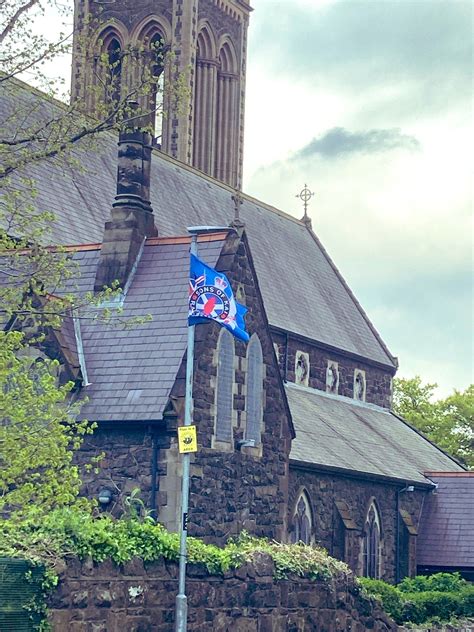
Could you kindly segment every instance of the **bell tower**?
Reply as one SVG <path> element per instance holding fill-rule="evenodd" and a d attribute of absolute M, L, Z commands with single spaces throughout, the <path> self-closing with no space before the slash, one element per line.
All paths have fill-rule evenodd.
<path fill-rule="evenodd" d="M 251 6 L 244 0 L 96 0 L 75 0 L 74 36 L 71 99 L 84 111 L 94 116 L 113 115 L 114 108 L 128 98 L 139 102 L 153 132 L 154 142 L 162 151 L 234 187 L 241 187 L 242 175 L 247 31 Z"/>

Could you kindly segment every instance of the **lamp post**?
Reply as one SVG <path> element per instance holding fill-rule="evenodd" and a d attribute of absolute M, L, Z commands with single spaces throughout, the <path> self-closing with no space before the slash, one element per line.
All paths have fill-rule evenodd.
<path fill-rule="evenodd" d="M 185 586 L 187 555 L 187 533 L 189 497 L 190 463 L 191 453 L 184 453 L 183 458 L 182 491 L 179 566 L 178 593 L 176 597 L 176 632 L 187 632 L 187 598 L 185 590 Z M 193 379 L 194 353 L 195 325 L 188 325 L 186 376 L 186 386 L 185 403 L 184 426 L 190 426 L 192 422 L 192 409 L 193 399 L 192 395 Z M 198 249 L 197 242 L 198 235 L 202 234 L 229 231 L 228 227 L 205 226 L 187 227 L 188 232 L 192 235 L 190 253 L 197 256 Z"/>

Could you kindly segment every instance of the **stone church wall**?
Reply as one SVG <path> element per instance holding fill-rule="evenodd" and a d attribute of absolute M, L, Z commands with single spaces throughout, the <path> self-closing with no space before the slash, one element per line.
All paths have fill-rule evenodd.
<path fill-rule="evenodd" d="M 244 438 L 246 418 L 247 345 L 235 341 L 235 371 L 233 405 L 233 433 L 230 443 L 215 443 L 215 394 L 217 370 L 217 343 L 221 328 L 214 324 L 196 327 L 194 390 L 194 421 L 197 427 L 199 452 L 192 456 L 188 528 L 190 534 L 214 542 L 223 542 L 244 530 L 256 535 L 285 540 L 286 532 L 289 456 L 291 433 L 281 382 L 261 302 L 254 281 L 245 243 L 235 234 L 221 256 L 218 268 L 227 273 L 238 293 L 238 300 L 245 303 L 249 310 L 246 319 L 249 332 L 258 335 L 262 347 L 264 367 L 264 382 L 262 441 L 259 446 L 239 448 L 238 441 Z M 92 437 L 87 437 L 79 454 L 79 462 L 86 462 L 101 452 L 105 455 L 99 465 L 99 473 L 85 473 L 83 494 L 96 498 L 101 487 L 108 487 L 114 495 L 107 509 L 118 515 L 123 510 L 126 498 L 136 488 L 140 488 L 140 496 L 148 510 L 156 506 L 156 518 L 170 530 L 178 531 L 180 523 L 181 459 L 178 453 L 176 427 L 182 420 L 184 408 L 184 387 L 185 365 L 184 360 L 171 395 L 176 408 L 157 424 L 141 423 L 126 424 L 114 423 L 100 424 Z M 154 504 L 152 496 L 154 470 L 155 474 Z M 155 443 L 156 463 L 153 467 Z"/>
<path fill-rule="evenodd" d="M 308 386 L 319 390 L 326 391 L 326 374 L 329 362 L 337 362 L 339 374 L 339 386 L 337 394 L 350 398 L 354 398 L 354 371 L 358 369 L 365 372 L 366 382 L 366 401 L 390 409 L 392 393 L 391 380 L 392 376 L 389 371 L 358 360 L 354 360 L 336 352 L 323 349 L 312 343 L 290 337 L 287 349 L 285 336 L 278 334 L 274 334 L 273 338 L 278 347 L 278 354 L 281 373 L 286 376 L 286 381 L 297 382 L 295 374 L 296 357 L 298 352 L 308 353 L 310 369 Z"/>
<path fill-rule="evenodd" d="M 245 438 L 246 416 L 247 345 L 239 341 L 235 342 L 235 368 L 232 439 L 227 443 L 215 441 L 217 360 L 216 349 L 220 328 L 213 324 L 199 326 L 196 330 L 196 358 L 194 388 L 194 420 L 197 426 L 199 450 L 192 458 L 189 515 L 189 533 L 212 541 L 222 542 L 245 529 L 251 533 L 280 540 L 286 537 L 288 469 L 291 432 L 280 379 L 262 305 L 255 285 L 245 243 L 236 237 L 228 243 L 216 267 L 228 275 L 237 291 L 237 299 L 247 306 L 246 324 L 249 332 L 258 335 L 262 347 L 264 367 L 264 383 L 262 440 L 259 446 L 239 448 L 238 441 Z M 159 511 L 158 518 L 171 530 L 177 530 L 179 523 L 179 511 L 171 504 L 179 483 L 178 457 L 175 436 L 172 436 L 170 449 L 160 451 L 160 467 L 167 476 L 160 481 L 160 493 L 166 490 L 170 504 Z M 183 370 L 171 396 L 183 396 Z"/>
<path fill-rule="evenodd" d="M 81 466 L 91 462 L 93 458 L 103 454 L 103 457 L 97 465 L 98 471 L 83 471 L 81 476 L 83 483 L 82 494 L 90 498 L 97 498 L 99 490 L 104 487 L 110 489 L 113 495 L 111 503 L 108 508 L 118 514 L 123 508 L 123 499 L 136 488 L 140 488 L 141 496 L 148 504 L 150 500 L 152 456 L 152 438 L 147 428 L 136 423 L 136 428 L 123 428 L 118 422 L 113 428 L 110 424 L 98 426 L 93 435 L 86 437 L 81 448 L 76 454 L 76 459 Z"/>
<path fill-rule="evenodd" d="M 398 628 L 379 608 L 374 601 L 361 597 L 352 577 L 342 576 L 327 582 L 298 578 L 277 581 L 273 579 L 274 568 L 272 559 L 260 554 L 253 563 L 219 576 L 210 576 L 202 566 L 188 565 L 186 591 L 188 598 L 188 632 L 296 632 L 305 630 L 323 632 L 364 632 L 369 629 L 375 632 L 395 632 Z M 49 602 L 53 631 L 87 632 L 172 632 L 174 628 L 174 612 L 177 587 L 177 564 L 158 562 L 145 565 L 138 559 L 119 567 L 108 561 L 98 565 L 71 560 L 60 577 L 59 586 Z"/>
<path fill-rule="evenodd" d="M 332 473 L 315 472 L 290 466 L 289 515 L 290 524 L 300 492 L 305 489 L 312 511 L 312 541 L 324 547 L 333 556 L 346 562 L 354 572 L 361 575 L 362 565 L 362 541 L 364 524 L 371 501 L 375 501 L 381 520 L 382 542 L 380 571 L 382 579 L 389 582 L 395 582 L 396 550 L 396 534 L 397 490 L 403 489 L 403 483 L 398 486 L 393 484 L 346 477 Z M 416 535 L 408 535 L 404 521 L 400 519 L 400 563 L 405 575 L 413 575 L 416 571 Z M 416 490 L 400 494 L 399 508 L 406 511 L 411 518 L 414 528 L 417 529 L 425 491 Z M 345 523 L 336 503 L 342 502 L 347 506 L 348 512 L 344 515 Z"/>

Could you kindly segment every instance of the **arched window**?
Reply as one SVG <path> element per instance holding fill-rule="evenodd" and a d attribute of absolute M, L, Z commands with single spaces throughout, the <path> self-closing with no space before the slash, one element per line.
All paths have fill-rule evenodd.
<path fill-rule="evenodd" d="M 215 436 L 217 441 L 231 442 L 232 438 L 232 420 L 233 398 L 234 368 L 234 340 L 232 335 L 227 329 L 222 329 L 219 337 L 218 350 L 217 384 L 216 403 L 216 413 Z"/>
<path fill-rule="evenodd" d="M 217 93 L 216 136 L 216 147 L 214 177 L 236 187 L 237 173 L 237 146 L 239 111 L 239 81 L 237 57 L 230 41 L 225 41 L 220 50 L 218 58 Z"/>
<path fill-rule="evenodd" d="M 154 137 L 161 143 L 163 120 L 164 90 L 164 57 L 165 55 L 164 40 L 160 33 L 155 33 L 150 42 L 150 48 L 151 74 L 153 82 L 151 90 L 151 101 L 150 108 L 152 115 L 154 133 Z"/>
<path fill-rule="evenodd" d="M 193 147 L 193 166 L 211 175 L 214 158 L 216 103 L 216 79 L 217 75 L 216 60 L 216 47 L 214 37 L 210 28 L 206 24 L 198 34 L 195 75 L 194 114 Z"/>
<path fill-rule="evenodd" d="M 138 54 L 134 69 L 135 80 L 140 89 L 145 88 L 145 94 L 141 96 L 140 102 L 152 128 L 154 137 L 161 146 L 162 142 L 165 78 L 165 59 L 167 50 L 164 27 L 153 17 L 137 30 L 133 38 L 134 45 Z"/>
<path fill-rule="evenodd" d="M 305 544 L 309 545 L 311 541 L 312 527 L 312 514 L 308 496 L 304 490 L 299 496 L 296 503 L 291 521 L 290 532 L 290 541 L 293 543 L 303 542 Z"/>
<path fill-rule="evenodd" d="M 106 71 L 106 95 L 107 101 L 114 105 L 120 102 L 121 94 L 122 57 L 122 48 L 119 39 L 113 35 L 107 42 L 106 53 L 107 57 L 106 62 L 107 66 Z"/>
<path fill-rule="evenodd" d="M 254 441 L 255 445 L 259 445 L 261 441 L 261 430 L 263 414 L 263 357 L 261 345 L 257 335 L 253 334 L 247 347 L 247 417 L 245 439 Z"/>
<path fill-rule="evenodd" d="M 363 575 L 372 578 L 379 578 L 380 574 L 380 560 L 381 538 L 381 523 L 379 513 L 374 501 L 369 508 L 366 519 L 364 528 L 363 551 Z"/>

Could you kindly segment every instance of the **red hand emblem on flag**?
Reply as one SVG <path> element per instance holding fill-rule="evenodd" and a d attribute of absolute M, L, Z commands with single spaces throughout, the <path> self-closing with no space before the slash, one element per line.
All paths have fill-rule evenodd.
<path fill-rule="evenodd" d="M 203 308 L 203 312 L 206 316 L 210 315 L 213 311 L 216 303 L 216 297 L 212 296 L 210 297 L 209 297 L 206 303 Z"/>

